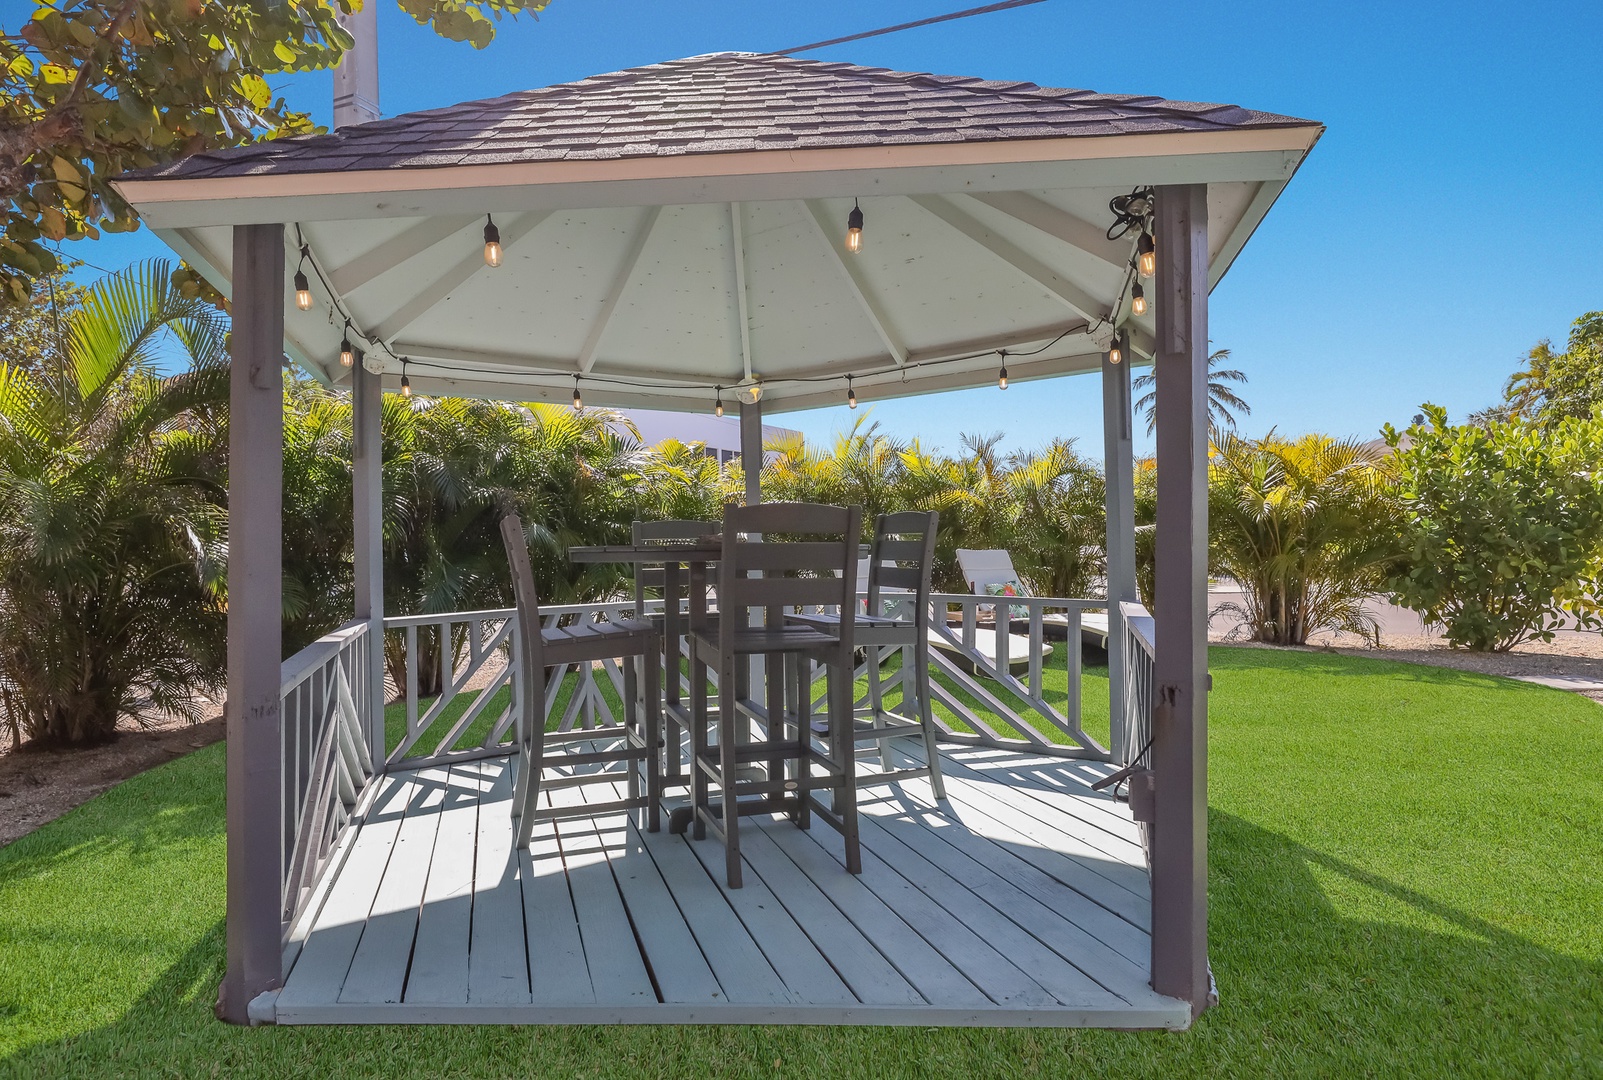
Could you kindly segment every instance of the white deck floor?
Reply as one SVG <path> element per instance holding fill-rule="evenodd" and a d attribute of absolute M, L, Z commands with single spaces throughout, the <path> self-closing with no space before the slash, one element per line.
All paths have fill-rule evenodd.
<path fill-rule="evenodd" d="M 1155 994 L 1148 985 L 1150 903 L 1145 858 L 1127 808 L 1086 786 L 1110 767 L 979 748 L 946 748 L 947 805 L 937 808 L 926 781 L 868 788 L 862 792 L 864 874 L 845 873 L 840 838 L 822 822 L 804 833 L 782 818 L 748 818 L 742 827 L 746 888 L 726 890 L 718 841 L 641 832 L 621 814 L 542 827 L 528 853 L 511 850 L 509 765 L 499 759 L 387 776 L 363 825 L 342 841 L 341 864 L 276 1006 L 279 1023 L 817 1023 L 1183 1027 L 1189 1016 L 1186 1004 Z"/>

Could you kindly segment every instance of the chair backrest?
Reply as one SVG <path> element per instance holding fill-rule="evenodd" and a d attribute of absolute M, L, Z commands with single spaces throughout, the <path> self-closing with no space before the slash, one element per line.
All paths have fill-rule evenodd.
<path fill-rule="evenodd" d="M 879 515 L 875 522 L 875 533 L 867 570 L 867 611 L 872 614 L 912 620 L 921 624 L 926 621 L 939 516 L 936 512 L 904 511 Z M 910 599 L 912 603 L 912 613 L 887 608 L 903 609 Z M 894 595 L 912 593 L 910 598 Z"/>
<path fill-rule="evenodd" d="M 672 519 L 656 521 L 633 521 L 632 542 L 635 546 L 658 543 L 666 544 L 676 541 L 693 541 L 702 537 L 719 534 L 721 527 L 717 521 L 685 519 Z M 634 595 L 638 613 L 642 611 L 648 590 L 661 591 L 665 586 L 665 572 L 662 567 L 637 564 Z"/>
<path fill-rule="evenodd" d="M 850 648 L 857 585 L 861 508 L 804 503 L 765 503 L 748 506 L 726 504 L 722 533 L 723 551 L 718 574 L 721 635 L 731 635 L 752 608 L 763 611 L 761 626 L 782 628 L 786 611 L 796 606 L 837 606 L 843 614 L 840 627 L 844 647 Z M 752 534 L 765 537 L 760 542 L 741 538 Z"/>
<path fill-rule="evenodd" d="M 1007 551 L 1003 549 L 957 549 L 956 556 L 964 576 L 974 594 L 984 595 L 986 586 L 1020 580 Z"/>
<path fill-rule="evenodd" d="M 518 620 L 519 659 L 521 667 L 518 691 L 525 710 L 525 720 L 531 724 L 544 722 L 545 671 L 542 654 L 541 620 L 535 584 L 523 527 L 519 518 L 514 512 L 502 516 L 500 528 L 508 559 Z"/>

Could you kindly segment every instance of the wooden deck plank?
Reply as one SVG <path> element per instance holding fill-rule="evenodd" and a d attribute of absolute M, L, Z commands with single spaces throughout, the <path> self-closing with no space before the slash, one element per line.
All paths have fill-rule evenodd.
<path fill-rule="evenodd" d="M 629 824 L 630 835 L 649 855 L 728 1001 L 754 1003 L 802 1001 L 792 994 L 700 861 L 689 849 L 685 836 L 641 831 L 632 819 Z M 587 801 L 625 798 L 627 789 L 621 784 L 585 789 Z"/>
<path fill-rule="evenodd" d="M 408 797 L 406 817 L 393 841 L 393 849 L 377 890 L 377 897 L 337 1000 L 350 1003 L 401 1002 L 425 887 L 450 771 L 446 767 L 413 773 Z"/>
<path fill-rule="evenodd" d="M 775 896 L 818 951 L 825 957 L 862 1004 L 890 1006 L 926 1006 L 925 999 L 864 934 L 845 918 L 823 891 L 768 838 L 762 829 L 742 827 L 742 853 L 748 873 L 746 887 L 736 892 L 749 893 L 753 875 Z M 710 839 L 689 844 L 711 874 L 723 874 L 724 859 L 721 846 Z"/>
<path fill-rule="evenodd" d="M 914 988 L 932 1005 L 981 1007 L 991 1005 L 991 999 L 930 944 L 856 876 L 848 874 L 816 841 L 788 821 L 775 822 L 752 818 L 758 829 L 788 856 L 838 908 L 896 967 Z"/>
<path fill-rule="evenodd" d="M 511 1004 L 531 1002 L 520 866 L 510 812 L 513 791 L 511 762 L 504 759 L 476 761 L 462 768 L 480 774 L 482 791 L 477 824 L 469 966 L 468 1002 L 472 1003 Z"/>
<path fill-rule="evenodd" d="M 952 758 L 953 770 L 1004 787 L 1020 795 L 1030 797 L 1057 812 L 1070 815 L 1089 829 L 1081 836 L 1092 843 L 1121 858 L 1144 864 L 1140 827 L 1131 816 L 1128 807 L 1105 791 L 1092 791 L 1088 785 L 1113 769 L 1100 763 L 1093 763 L 1019 755 L 1012 763 L 989 748 L 966 748 Z"/>
<path fill-rule="evenodd" d="M 983 837 L 979 837 L 940 812 L 933 810 L 923 814 L 882 815 L 865 814 L 877 827 L 896 838 L 950 875 L 1096 982 L 1118 994 L 1144 997 L 1149 989 L 1150 939 L 1147 934 Z"/>
<path fill-rule="evenodd" d="M 596 1001 L 580 931 L 580 925 L 554 825 L 542 821 L 534 826 L 528 850 L 519 852 L 526 947 L 530 978 L 531 1000 L 538 1004 L 586 1003 Z"/>
<path fill-rule="evenodd" d="M 655 864 L 630 827 L 627 813 L 613 813 L 572 821 L 575 834 L 578 826 L 588 826 L 612 875 L 662 1001 L 684 1003 L 725 1001 L 722 989 Z M 575 806 L 585 801 L 582 789 L 568 788 L 551 791 L 554 806 Z M 569 821 L 557 826 L 565 841 L 570 834 Z"/>
<path fill-rule="evenodd" d="M 480 795 L 480 776 L 467 765 L 452 766 L 439 816 L 439 825 L 424 893 L 404 999 L 409 1003 L 468 1003 L 469 952 L 472 910 L 474 850 L 470 839 L 476 835 Z"/>
<path fill-rule="evenodd" d="M 949 878 L 938 890 L 946 893 L 939 902 L 878 855 L 878 851 L 865 840 L 862 853 L 863 872 L 858 879 L 916 932 L 958 972 L 1000 1007 L 1041 1007 L 1058 1004 L 1059 1000 L 992 944 L 1008 921 Z M 811 838 L 837 862 L 842 872 L 845 868 L 844 840 L 832 830 L 810 830 Z M 967 918 L 956 917 L 960 909 Z"/>
<path fill-rule="evenodd" d="M 313 1002 L 335 1001 L 346 979 L 392 853 L 394 843 L 418 786 L 413 776 L 381 779 L 385 787 L 378 793 L 366 819 L 358 827 L 350 854 L 339 870 L 338 887 L 330 890 L 297 959 L 281 996 Z"/>
<path fill-rule="evenodd" d="M 921 892 L 949 924 L 968 928 L 1059 1003 L 1071 1007 L 1090 1007 L 1105 1003 L 1108 989 L 1066 960 L 1000 910 L 986 896 L 973 892 L 962 878 L 949 874 L 943 866 L 930 860 L 885 829 L 870 815 L 862 815 L 864 840 L 874 855 Z M 949 951 L 948 958 L 958 962 Z M 991 994 L 989 985 L 981 984 Z"/>
<path fill-rule="evenodd" d="M 558 839 L 595 1001 L 600 1004 L 642 1005 L 659 1001 L 637 943 L 630 920 L 599 837 L 586 819 L 556 824 L 554 828 Z M 529 932 L 538 932 L 538 927 L 530 922 Z"/>
<path fill-rule="evenodd" d="M 968 830 L 991 840 L 1143 930 L 1150 930 L 1151 908 L 1149 895 L 1124 886 L 1102 872 L 1135 871 L 1144 875 L 1144 871 L 1111 861 L 1106 855 L 1089 850 L 1071 836 L 1055 830 L 973 785 L 947 784 L 948 804 Z"/>

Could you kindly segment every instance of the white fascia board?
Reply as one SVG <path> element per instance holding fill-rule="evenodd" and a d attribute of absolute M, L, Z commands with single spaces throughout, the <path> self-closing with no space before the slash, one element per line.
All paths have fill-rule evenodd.
<path fill-rule="evenodd" d="M 1307 127 L 811 150 L 760 151 L 600 160 L 556 161 L 178 180 L 117 180 L 114 185 L 152 227 L 430 216 L 448 214 L 841 197 L 1003 191 L 1289 179 L 1323 128 Z"/>

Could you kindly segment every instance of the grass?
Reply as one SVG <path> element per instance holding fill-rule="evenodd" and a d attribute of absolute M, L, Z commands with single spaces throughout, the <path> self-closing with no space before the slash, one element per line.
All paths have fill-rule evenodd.
<path fill-rule="evenodd" d="M 1603 1073 L 1603 780 L 1603 711 L 1580 697 L 1484 676 L 1324 654 L 1223 648 L 1213 650 L 1211 954 L 1223 1002 L 1186 1034 L 947 1029 L 715 1028 L 235 1029 L 213 1021 L 210 1010 L 223 959 L 223 746 L 216 745 L 131 780 L 0 852 L 0 1077 L 272 1075 L 276 1077 L 637 1076 L 1300 1076 L 1597 1076 Z"/>

